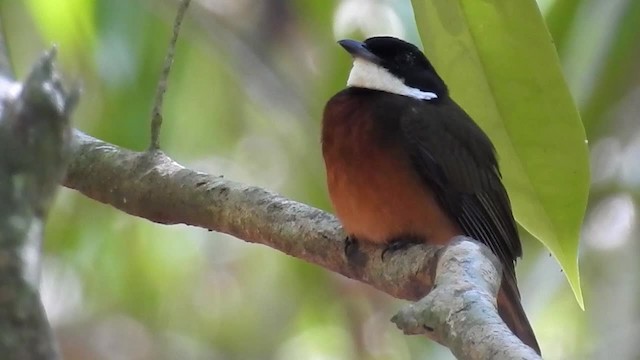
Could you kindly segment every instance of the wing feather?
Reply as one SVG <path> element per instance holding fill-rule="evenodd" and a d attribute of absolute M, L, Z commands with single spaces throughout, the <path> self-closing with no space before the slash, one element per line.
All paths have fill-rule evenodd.
<path fill-rule="evenodd" d="M 488 246 L 504 265 L 507 278 L 515 283 L 515 262 L 522 252 L 521 245 L 508 196 L 502 183 L 494 147 L 486 135 L 456 103 L 449 99 L 445 99 L 438 103 L 421 102 L 401 116 L 401 126 L 406 146 L 416 172 L 438 196 L 438 200 L 451 217 L 455 219 L 465 233 Z"/>

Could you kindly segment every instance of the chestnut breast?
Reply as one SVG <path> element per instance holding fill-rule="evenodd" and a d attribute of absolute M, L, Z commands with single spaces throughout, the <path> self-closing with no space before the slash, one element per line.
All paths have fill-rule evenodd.
<path fill-rule="evenodd" d="M 351 88 L 343 91 L 329 101 L 324 113 L 322 139 L 329 194 L 336 213 L 347 233 L 361 240 L 383 243 L 394 240 L 402 236 L 418 236 L 429 242 L 442 244 L 461 232 L 440 207 L 432 192 L 417 174 L 403 145 L 403 138 L 399 122 L 401 114 L 390 109 L 392 114 L 380 114 L 375 112 L 385 107 L 378 102 L 380 94 Z"/>

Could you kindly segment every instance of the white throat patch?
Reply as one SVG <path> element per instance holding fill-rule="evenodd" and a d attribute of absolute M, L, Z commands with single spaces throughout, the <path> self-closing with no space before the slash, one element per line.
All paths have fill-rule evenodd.
<path fill-rule="evenodd" d="M 439 97 L 433 92 L 426 92 L 419 89 L 408 86 L 402 80 L 391 73 L 383 67 L 366 60 L 355 57 L 353 63 L 353 67 L 351 71 L 347 82 L 347 86 L 352 87 L 358 87 L 383 91 L 422 100 L 431 100 Z"/>

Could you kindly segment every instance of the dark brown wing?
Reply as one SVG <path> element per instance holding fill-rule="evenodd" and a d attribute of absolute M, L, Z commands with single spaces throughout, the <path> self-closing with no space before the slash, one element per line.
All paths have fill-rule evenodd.
<path fill-rule="evenodd" d="M 406 141 L 406 145 L 416 172 L 438 196 L 438 200 L 451 217 L 455 218 L 465 234 L 487 245 L 497 256 L 503 265 L 507 281 L 515 283 L 515 260 L 522 255 L 521 245 L 511 209 L 510 202 L 502 182 L 493 145 L 485 134 L 455 102 L 447 98 L 435 103 L 423 101 L 403 113 L 401 125 Z"/>
<path fill-rule="evenodd" d="M 487 245 L 497 256 L 503 265 L 503 281 L 497 297 L 498 312 L 508 326 L 523 342 L 531 347 L 540 355 L 541 352 L 534 333 L 522 307 L 515 274 L 515 260 L 522 255 L 522 249 L 508 196 L 502 182 L 494 147 L 486 135 L 456 103 L 447 98 L 436 103 L 424 102 L 413 102 L 408 111 L 403 111 L 400 122 L 408 152 L 415 170 L 436 195 L 441 205 L 451 218 L 455 219 L 465 234 Z"/>

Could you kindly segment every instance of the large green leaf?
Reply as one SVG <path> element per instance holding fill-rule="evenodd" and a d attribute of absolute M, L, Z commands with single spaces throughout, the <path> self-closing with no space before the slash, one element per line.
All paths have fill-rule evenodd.
<path fill-rule="evenodd" d="M 426 53 L 450 87 L 453 96 L 491 137 L 498 151 L 505 184 L 510 195 L 516 219 L 528 231 L 543 242 L 560 262 L 579 304 L 583 307 L 578 268 L 577 253 L 580 230 L 586 207 L 589 185 L 588 151 L 584 129 L 564 79 L 553 43 L 534 0 L 413 0 L 414 12 Z"/>

